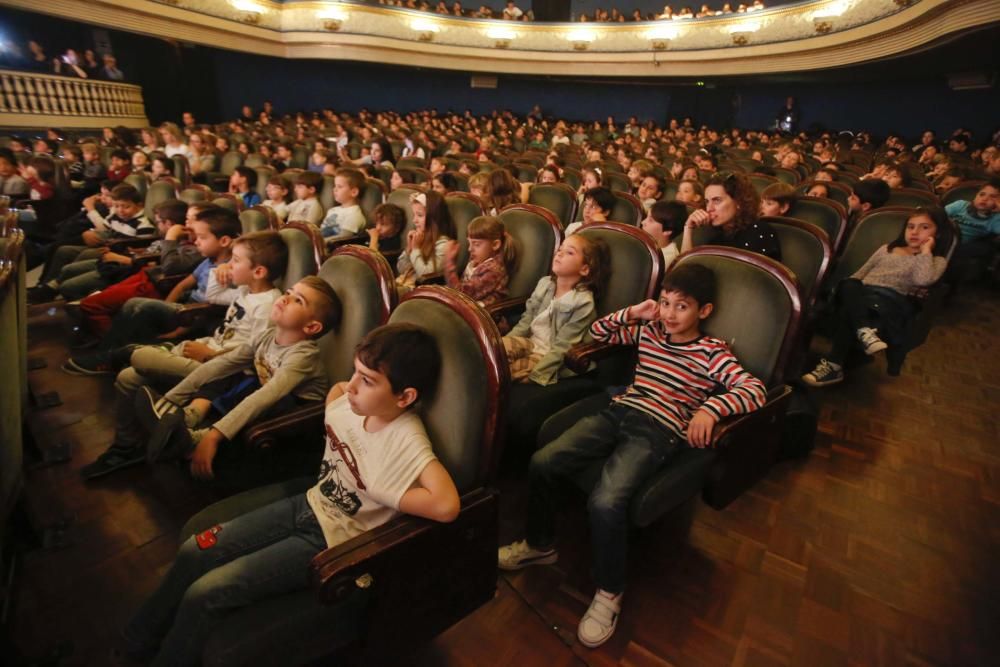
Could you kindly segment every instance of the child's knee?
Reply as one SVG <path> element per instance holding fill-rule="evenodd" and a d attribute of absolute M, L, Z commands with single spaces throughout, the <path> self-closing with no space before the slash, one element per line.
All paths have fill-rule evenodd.
<path fill-rule="evenodd" d="M 128 366 L 120 371 L 116 377 L 115 388 L 120 394 L 127 395 L 131 395 L 146 384 L 146 378 L 139 373 L 135 368 Z"/>

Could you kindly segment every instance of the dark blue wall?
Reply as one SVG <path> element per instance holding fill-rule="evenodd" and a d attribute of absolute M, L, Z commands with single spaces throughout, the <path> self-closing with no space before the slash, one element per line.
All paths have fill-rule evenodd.
<path fill-rule="evenodd" d="M 696 122 L 718 127 L 733 126 L 761 128 L 769 126 L 787 94 L 798 98 L 804 127 L 816 125 L 834 129 L 865 129 L 881 134 L 893 131 L 915 136 L 928 126 L 943 134 L 960 125 L 973 129 L 976 137 L 985 138 L 999 122 L 995 112 L 1000 106 L 1000 90 L 950 91 L 943 78 L 914 82 L 806 84 L 762 84 L 747 80 L 697 86 L 695 81 L 667 84 L 645 81 L 628 83 L 603 80 L 577 80 L 499 75 L 499 84 L 496 90 L 471 89 L 468 73 L 326 61 L 290 61 L 217 50 L 213 57 L 221 118 L 235 117 L 244 102 L 258 108 L 265 99 L 272 99 L 280 111 L 310 110 L 329 107 L 350 113 L 362 108 L 406 111 L 427 108 L 462 110 L 469 108 L 476 114 L 506 108 L 522 113 L 539 103 L 547 114 L 572 119 L 602 119 L 611 114 L 620 120 L 632 115 L 662 123 L 669 117 L 692 116 Z"/>

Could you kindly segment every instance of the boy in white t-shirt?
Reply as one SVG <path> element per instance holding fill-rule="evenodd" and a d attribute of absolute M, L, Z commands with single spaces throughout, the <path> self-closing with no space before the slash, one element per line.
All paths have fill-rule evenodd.
<path fill-rule="evenodd" d="M 659 201 L 652 205 L 648 214 L 640 224 L 641 228 L 653 238 L 663 255 L 665 264 L 664 269 L 668 269 L 680 254 L 677 241 L 683 233 L 683 227 L 688 215 L 687 208 L 683 203 L 676 201 Z"/>
<path fill-rule="evenodd" d="M 454 521 L 460 509 L 459 495 L 446 469 L 436 458 L 419 416 L 411 409 L 419 399 L 432 393 L 440 373 L 440 354 L 434 339 L 418 325 L 386 325 L 371 332 L 358 347 L 351 381 L 334 385 L 327 398 L 325 426 L 327 439 L 318 481 L 308 492 L 275 502 L 187 539 L 157 590 L 143 605 L 124 631 L 127 653 L 141 659 L 155 655 L 155 664 L 199 664 L 204 644 L 223 615 L 259 600 L 307 588 L 309 564 L 316 555 L 405 513 L 443 522 Z"/>
<path fill-rule="evenodd" d="M 131 365 L 120 372 L 116 379 L 116 430 L 113 442 L 94 462 L 83 467 L 81 473 L 85 479 L 94 479 L 119 469 L 140 463 L 146 458 L 141 446 L 142 434 L 135 419 L 134 396 L 139 389 L 153 382 L 172 384 L 185 377 L 207 361 L 250 340 L 256 332 L 269 325 L 269 316 L 273 304 L 282 294 L 273 284 L 284 274 L 288 261 L 288 250 L 279 233 L 272 231 L 263 231 L 244 235 L 235 240 L 230 261 L 215 268 L 214 278 L 222 285 L 231 284 L 239 289 L 239 294 L 229 307 L 222 323 L 210 336 L 173 345 L 140 346 L 131 353 Z"/>
<path fill-rule="evenodd" d="M 326 239 L 335 239 L 359 234 L 366 227 L 366 220 L 363 212 L 357 201 L 359 194 L 365 183 L 365 176 L 359 171 L 354 169 L 342 168 L 336 171 L 334 179 L 334 199 L 338 205 L 329 209 L 320 227 L 321 234 Z"/>

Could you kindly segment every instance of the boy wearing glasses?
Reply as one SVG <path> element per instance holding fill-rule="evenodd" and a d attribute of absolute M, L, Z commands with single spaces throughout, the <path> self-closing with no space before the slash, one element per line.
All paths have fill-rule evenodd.
<path fill-rule="evenodd" d="M 385 523 L 402 512 L 442 522 L 454 521 L 460 509 L 459 493 L 445 468 L 436 458 L 422 422 L 411 407 L 434 391 L 440 372 L 440 354 L 434 338 L 418 325 L 396 324 L 376 328 L 357 346 L 353 378 L 334 386 L 327 397 L 325 420 L 327 441 L 317 483 L 305 493 L 283 499 L 189 538 L 181 547 L 176 560 L 157 589 L 123 631 L 128 653 L 140 659 L 155 656 L 153 664 L 200 665 L 202 649 L 215 626 L 226 614 L 262 599 L 309 587 L 308 566 L 317 554 Z"/>
<path fill-rule="evenodd" d="M 715 424 L 722 418 L 762 408 L 767 397 L 763 383 L 742 368 L 724 341 L 701 335 L 700 324 L 712 311 L 716 279 L 710 268 L 684 264 L 667 274 L 658 303 L 651 299 L 613 313 L 592 323 L 591 334 L 595 340 L 612 344 L 638 346 L 638 357 L 633 383 L 599 414 L 585 417 L 533 455 L 530 463 L 526 539 L 498 549 L 499 568 L 512 571 L 531 565 L 555 563 L 558 556 L 555 547 L 555 490 L 561 483 L 599 465 L 602 471 L 588 499 L 593 569 L 598 591 L 578 627 L 578 640 L 590 649 L 602 645 L 615 631 L 625 586 L 629 505 L 638 488 L 685 447 L 710 448 Z"/>

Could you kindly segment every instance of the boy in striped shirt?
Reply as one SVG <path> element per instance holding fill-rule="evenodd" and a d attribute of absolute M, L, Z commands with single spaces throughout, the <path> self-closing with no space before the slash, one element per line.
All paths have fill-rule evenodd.
<path fill-rule="evenodd" d="M 764 406 L 766 393 L 763 383 L 743 369 L 724 341 L 700 334 L 700 323 L 712 313 L 716 282 L 711 269 L 695 265 L 682 265 L 666 276 L 659 302 L 651 299 L 615 312 L 592 323 L 591 334 L 596 341 L 639 347 L 634 382 L 601 413 L 584 418 L 533 455 L 530 465 L 526 539 L 499 549 L 499 568 L 513 571 L 529 565 L 553 563 L 558 559 L 554 544 L 554 491 L 558 483 L 598 464 L 602 466 L 601 475 L 588 500 L 594 574 L 598 590 L 577 631 L 581 643 L 592 648 L 605 643 L 615 630 L 625 584 L 629 501 L 642 484 L 663 467 L 684 447 L 711 447 L 714 426 L 723 417 L 750 412 Z"/>

